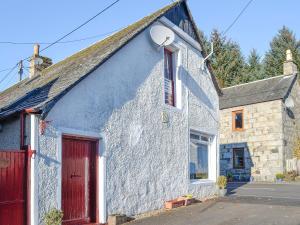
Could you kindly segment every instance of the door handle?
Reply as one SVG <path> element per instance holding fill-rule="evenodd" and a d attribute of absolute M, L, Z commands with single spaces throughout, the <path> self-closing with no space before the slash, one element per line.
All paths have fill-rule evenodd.
<path fill-rule="evenodd" d="M 71 178 L 80 178 L 82 176 L 74 174 L 73 174 L 72 173 Z"/>

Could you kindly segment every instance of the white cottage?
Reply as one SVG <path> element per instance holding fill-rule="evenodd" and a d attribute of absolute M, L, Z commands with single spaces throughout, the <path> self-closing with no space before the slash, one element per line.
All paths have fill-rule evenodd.
<path fill-rule="evenodd" d="M 52 207 L 64 210 L 64 224 L 105 224 L 109 214 L 119 213 L 133 215 L 161 208 L 165 201 L 190 193 L 199 198 L 215 195 L 215 184 L 218 174 L 218 146 L 219 96 L 221 92 L 207 62 L 202 66 L 204 55 L 197 28 L 185 1 L 180 1 L 167 6 L 103 40 L 41 71 L 46 65 L 34 66 L 35 58 L 40 57 L 36 47 L 30 77 L 18 83 L 0 94 L 0 116 L 1 120 L 0 143 L 0 170 L 17 171 L 22 174 L 17 177 L 12 175 L 11 180 L 22 183 L 21 201 L 17 204 L 4 207 L 0 204 L 0 219 L 5 214 L 3 221 L 18 225 L 27 223 L 32 225 L 41 224 L 44 214 Z M 155 45 L 150 37 L 151 28 L 158 25 L 171 29 L 175 35 L 175 41 L 169 45 L 159 48 Z M 2 177 L 0 185 L 0 193 L 7 191 L 12 182 Z M 16 157 L 19 161 L 18 167 L 12 163 Z M 0 194 L 0 203 L 8 199 Z M 15 201 L 13 193 L 10 200 Z"/>

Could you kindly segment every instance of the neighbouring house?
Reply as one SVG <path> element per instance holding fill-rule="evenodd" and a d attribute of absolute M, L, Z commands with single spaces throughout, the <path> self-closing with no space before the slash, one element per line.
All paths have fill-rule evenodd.
<path fill-rule="evenodd" d="M 300 91 L 296 65 L 293 61 L 291 53 L 288 49 L 287 54 L 287 59 L 284 63 L 284 75 L 269 78 L 226 88 L 223 89 L 223 95 L 220 99 L 220 119 L 221 123 L 220 127 L 220 174 L 232 176 L 234 180 L 246 181 L 251 179 L 255 181 L 274 181 L 277 173 L 283 173 L 291 170 L 295 170 L 295 165 L 293 157 L 293 146 L 295 141 L 299 135 L 300 115 Z"/>
<path fill-rule="evenodd" d="M 83 224 L 106 223 L 108 215 L 115 214 L 134 215 L 163 207 L 164 202 L 189 193 L 199 198 L 203 198 L 214 195 L 216 191 L 215 182 L 219 173 L 219 138 L 218 134 L 219 118 L 219 97 L 222 93 L 217 84 L 216 79 L 210 70 L 209 62 L 204 60 L 205 54 L 202 49 L 198 31 L 185 1 L 179 1 L 169 5 L 95 44 L 53 65 L 39 55 L 39 47 L 35 46 L 30 77 L 0 93 L 0 170 L 10 169 L 11 178 L 6 181 L 4 175 L 0 177 L 0 224 L 14 220 L 10 224 L 22 225 L 25 216 L 31 225 L 41 224 L 43 216 L 52 206 L 64 211 L 63 224 Z M 175 40 L 167 46 L 156 46 L 150 36 L 150 30 L 155 26 L 165 27 L 175 34 Z M 15 203 L 4 208 L 1 203 L 7 200 Z M 14 182 L 20 183 L 20 190 L 16 186 Z M 4 197 L 3 193 L 13 193 Z"/>

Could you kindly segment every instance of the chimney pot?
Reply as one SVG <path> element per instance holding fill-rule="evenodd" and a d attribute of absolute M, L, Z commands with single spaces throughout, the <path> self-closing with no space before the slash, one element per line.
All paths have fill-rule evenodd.
<path fill-rule="evenodd" d="M 284 75 L 288 75 L 297 74 L 298 71 L 297 66 L 294 62 L 293 59 L 292 51 L 289 49 L 287 49 L 286 52 L 286 61 L 284 63 L 283 67 L 283 71 Z"/>
<path fill-rule="evenodd" d="M 50 58 L 44 57 L 39 55 L 39 50 L 40 46 L 39 44 L 35 44 L 34 46 L 34 50 L 33 55 L 31 58 L 30 63 L 30 69 L 29 78 L 31 78 L 41 73 L 42 70 L 52 65 L 52 61 Z"/>
<path fill-rule="evenodd" d="M 290 49 L 289 49 L 287 50 L 286 51 L 286 61 L 293 61 L 293 57 L 292 53 Z"/>
<path fill-rule="evenodd" d="M 39 44 L 35 44 L 34 47 L 34 54 L 35 58 L 37 56 L 39 56 L 39 51 L 40 45 Z"/>

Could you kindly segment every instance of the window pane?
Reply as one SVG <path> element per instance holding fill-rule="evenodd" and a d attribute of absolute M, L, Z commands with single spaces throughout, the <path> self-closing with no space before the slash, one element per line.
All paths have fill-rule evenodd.
<path fill-rule="evenodd" d="M 233 167 L 236 168 L 244 168 L 244 149 L 233 149 Z"/>
<path fill-rule="evenodd" d="M 173 64 L 172 59 L 173 57 L 172 52 L 168 51 L 170 50 L 165 49 L 164 52 L 164 87 L 165 99 L 165 103 L 173 106 L 175 105 L 174 92 L 174 87 L 173 70 Z"/>
<path fill-rule="evenodd" d="M 205 136 L 201 136 L 201 140 L 207 142 L 209 141 L 209 138 Z"/>
<path fill-rule="evenodd" d="M 200 140 L 200 135 L 198 135 L 191 133 L 190 136 L 191 139 Z"/>
<path fill-rule="evenodd" d="M 192 142 L 191 141 L 190 152 L 190 179 L 207 179 L 208 177 L 208 146 L 204 144 L 199 144 Z"/>
<path fill-rule="evenodd" d="M 238 129 L 242 129 L 243 127 L 243 113 L 241 112 L 237 112 L 239 113 L 235 113 L 235 128 Z"/>

